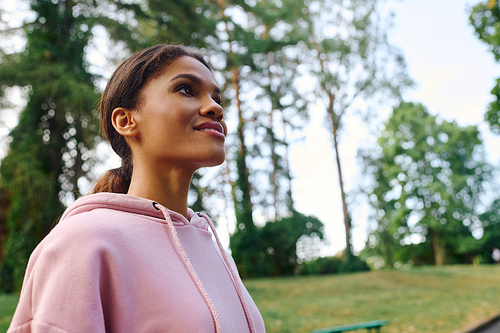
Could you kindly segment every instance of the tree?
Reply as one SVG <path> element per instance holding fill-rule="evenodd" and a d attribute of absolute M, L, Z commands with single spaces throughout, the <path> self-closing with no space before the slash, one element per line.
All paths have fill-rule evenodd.
<path fill-rule="evenodd" d="M 244 237 L 235 237 L 232 245 L 248 251 L 249 257 L 241 261 L 254 261 L 252 248 L 259 249 L 258 229 L 253 220 L 254 210 L 274 212 L 264 215 L 271 221 L 294 216 L 290 171 L 288 165 L 288 135 L 305 122 L 295 119 L 305 119 L 306 102 L 295 89 L 294 82 L 300 51 L 295 45 L 307 38 L 307 25 L 295 25 L 296 18 L 304 21 L 304 3 L 295 1 L 262 1 L 253 4 L 238 0 L 221 0 L 215 1 L 188 0 L 177 2 L 152 0 L 142 3 L 101 0 L 92 2 L 63 0 L 50 2 L 33 0 L 32 6 L 36 19 L 24 26 L 27 42 L 26 50 L 13 54 L 1 54 L 0 78 L 6 86 L 18 85 L 30 89 L 28 105 L 21 115 L 19 124 L 11 135 L 13 139 L 8 156 L 1 165 L 2 185 L 8 192 L 11 206 L 7 217 L 9 233 L 4 248 L 6 256 L 2 267 L 4 276 L 15 276 L 10 289 L 18 288 L 28 254 L 47 232 L 65 207 L 60 201 L 69 202 L 78 195 L 78 180 L 87 177 L 95 158 L 92 149 L 99 141 L 94 120 L 97 95 L 93 83 L 102 78 L 89 72 L 84 52 L 98 25 L 105 28 L 115 48 L 120 48 L 115 60 L 121 60 L 131 52 L 161 42 L 173 42 L 201 48 L 224 80 L 226 101 L 234 101 L 227 111 L 236 113 L 238 124 L 235 139 L 237 149 L 230 152 L 229 174 L 238 227 Z M 203 197 L 218 190 L 205 181 L 201 172 L 194 177 L 191 192 L 196 198 L 192 201 L 196 209 L 203 209 Z M 272 167 L 257 169 L 255 161 L 269 160 Z M 259 104 L 248 94 L 258 88 Z M 33 231 L 25 221 L 32 221 Z M 233 248 L 233 254 L 238 258 L 238 250 Z M 215 182 L 218 187 L 225 182 Z M 42 209 L 47 215 L 38 214 Z M 16 259 L 8 259 L 16 253 Z"/>
<path fill-rule="evenodd" d="M 481 250 L 478 255 L 480 256 L 482 262 L 486 262 L 493 263 L 491 255 L 494 248 L 500 248 L 500 199 L 496 199 L 484 213 L 480 215 L 480 219 L 482 223 L 483 229 L 483 236 L 481 240 L 482 245 Z"/>
<path fill-rule="evenodd" d="M 70 202 L 79 195 L 79 180 L 93 177 L 89 172 L 96 160 L 93 149 L 100 140 L 95 116 L 98 95 L 93 84 L 100 76 L 88 72 L 88 65 L 85 61 L 85 51 L 93 35 L 95 26 L 107 26 L 112 33 L 130 28 L 127 43 L 132 43 L 134 28 L 126 23 L 120 23 L 106 15 L 124 15 L 136 9 L 138 5 L 107 1 L 96 2 L 78 1 L 56 1 L 32 0 L 29 5 L 35 16 L 34 21 L 25 23 L 22 27 L 8 27 L 2 34 L 7 35 L 13 31 L 24 30 L 27 46 L 20 52 L 10 53 L 0 52 L 0 81 L 2 85 L 1 94 L 7 87 L 20 86 L 27 92 L 27 104 L 20 114 L 18 124 L 10 134 L 11 141 L 7 156 L 3 159 L 0 169 L 2 190 L 7 192 L 9 207 L 6 217 L 7 237 L 2 245 L 3 257 L 0 273 L 1 288 L 11 292 L 20 288 L 28 258 L 33 249 L 49 231 L 63 211 L 65 202 Z"/>
<path fill-rule="evenodd" d="M 258 183 L 253 194 L 254 203 L 261 207 L 261 213 L 271 221 L 293 214 L 294 210 L 293 199 L 291 195 L 291 177 L 288 162 L 288 139 L 287 135 L 303 128 L 308 116 L 306 109 L 308 101 L 297 90 L 295 79 L 299 75 L 297 68 L 300 63 L 300 55 L 303 51 L 303 42 L 308 36 L 307 27 L 296 24 L 297 20 L 303 20 L 305 5 L 303 1 L 267 1 L 243 6 L 251 23 L 246 29 L 252 34 L 243 34 L 235 40 L 251 52 L 250 62 L 241 63 L 253 70 L 246 76 L 245 85 L 254 92 L 254 97 L 243 99 L 244 108 L 252 110 L 251 120 L 254 142 L 249 150 L 253 164 L 266 165 L 261 168 L 253 167 L 253 183 Z M 265 159 L 266 163 L 261 162 Z"/>
<path fill-rule="evenodd" d="M 479 3 L 473 7 L 471 14 L 469 18 L 471 24 L 474 28 L 479 39 L 489 45 L 491 52 L 494 54 L 496 62 L 500 60 L 500 31 L 499 27 L 500 19 L 500 5 L 497 0 L 488 0 Z M 500 134 L 500 77 L 491 92 L 495 99 L 494 101 L 490 103 L 484 116 L 486 121 L 490 126 L 492 131 L 497 134 Z"/>
<path fill-rule="evenodd" d="M 321 243 L 324 237 L 324 228 L 323 223 L 314 217 L 308 216 L 296 212 L 291 216 L 267 222 L 263 227 L 256 226 L 253 234 L 238 232 L 232 235 L 231 242 L 231 246 L 233 250 L 233 255 L 244 260 L 239 261 L 238 269 L 241 276 L 246 277 L 279 276 L 298 274 L 300 261 L 298 257 L 298 251 L 297 247 L 302 240 L 310 239 L 316 243 Z M 252 251 L 244 251 L 243 245 L 251 246 Z M 235 255 L 234 250 L 241 252 Z"/>
<path fill-rule="evenodd" d="M 453 122 L 448 122 L 430 114 L 421 104 L 401 103 L 394 111 L 385 124 L 385 128 L 378 137 L 378 149 L 374 152 L 364 152 L 365 168 L 373 180 L 368 193 L 370 201 L 374 208 L 374 214 L 377 224 L 369 238 L 368 245 L 370 253 L 382 257 L 385 263 L 392 265 L 396 262 L 433 263 L 437 265 L 458 262 L 471 262 L 474 255 L 481 247 L 481 242 L 472 236 L 483 228 L 478 210 L 485 188 L 485 183 L 491 180 L 492 168 L 485 160 L 482 143 L 476 126 L 461 127 Z"/>
<path fill-rule="evenodd" d="M 143 26 L 141 30 L 143 37 L 147 37 L 147 46 L 151 46 L 160 43 L 180 43 L 189 46 L 193 46 L 199 49 L 204 48 L 212 49 L 217 45 L 216 28 L 221 9 L 219 3 L 212 1 L 189 0 L 177 1 L 149 0 L 147 2 L 148 11 L 136 13 L 141 20 Z"/>
<path fill-rule="evenodd" d="M 298 69 L 305 48 L 304 40 L 310 35 L 306 25 L 296 23 L 305 21 L 305 6 L 303 2 L 289 1 L 264 1 L 251 4 L 235 1 L 236 7 L 241 6 L 236 19 L 226 23 L 226 29 L 220 39 L 227 38 L 229 54 L 227 56 L 226 77 L 232 83 L 227 93 L 235 102 L 238 118 L 236 149 L 233 156 L 236 163 L 230 163 L 230 167 L 235 167 L 233 193 L 238 228 L 231 238 L 231 251 L 240 270 L 246 276 L 269 274 L 288 274 L 291 266 L 285 268 L 282 260 L 276 257 L 290 254 L 274 242 L 273 247 L 264 241 L 265 236 L 262 232 L 279 230 L 285 234 L 295 235 L 295 228 L 299 228 L 302 215 L 295 211 L 291 186 L 292 180 L 288 160 L 289 137 L 305 126 L 307 118 L 307 99 L 296 90 L 295 79 L 299 76 Z M 267 269 L 258 253 L 266 259 L 269 255 L 266 250 L 275 248 L 280 250 L 274 254 L 276 260 L 266 262 L 275 264 L 274 271 Z M 262 230 L 256 226 L 252 218 L 255 211 L 267 221 Z M 295 249 L 299 237 L 291 242 L 290 249 Z M 285 236 L 276 235 L 277 240 Z"/>
<path fill-rule="evenodd" d="M 56 3 L 43 1 L 33 1 L 30 8 L 37 13 L 36 21 L 26 25 L 27 45 L 23 53 L 1 54 L 0 79 L 4 87 L 9 86 L 29 87 L 29 100 L 25 109 L 21 112 L 18 124 L 10 134 L 12 139 L 8 154 L 1 163 L 2 186 L 8 191 L 10 204 L 7 220 L 8 235 L 3 247 L 4 257 L 0 273 L 4 289 L 8 291 L 19 289 L 29 255 L 36 245 L 48 232 L 62 212 L 63 206 L 59 200 L 77 191 L 77 180 L 85 174 L 85 169 L 90 167 L 88 152 L 94 147 L 97 130 L 93 118 L 94 104 L 98 96 L 94 91 L 91 74 L 87 73 L 83 60 L 83 52 L 90 36 L 88 21 L 82 16 L 74 17 L 69 2 Z"/>
<path fill-rule="evenodd" d="M 323 230 L 323 223 L 316 218 L 309 216 L 305 216 L 299 213 L 296 213 L 292 216 L 269 222 L 260 230 L 260 237 L 262 245 L 261 253 L 263 253 L 261 266 L 266 267 L 265 276 L 280 276 L 297 274 L 299 262 L 297 254 L 297 245 L 300 239 L 304 237 L 312 237 L 316 241 L 320 241 L 324 239 Z"/>
<path fill-rule="evenodd" d="M 298 92 L 294 79 L 299 76 L 297 68 L 300 62 L 297 54 L 302 51 L 297 45 L 298 38 L 304 38 L 304 32 L 294 32 L 289 41 L 292 45 L 285 44 L 276 49 L 272 48 L 268 49 L 266 53 L 260 54 L 255 60 L 256 69 L 252 79 L 256 81 L 256 86 L 260 86 L 261 92 L 256 99 L 269 102 L 262 103 L 257 111 L 263 115 L 255 118 L 256 131 L 262 130 L 265 134 L 260 136 L 260 141 L 254 146 L 256 150 L 254 154 L 260 158 L 266 158 L 269 166 L 263 170 L 258 170 L 268 176 L 267 185 L 261 191 L 261 206 L 269 207 L 267 215 L 269 220 L 273 221 L 283 217 L 293 215 L 295 211 L 292 193 L 292 178 L 289 167 L 288 154 L 289 141 L 288 136 L 301 130 L 307 122 L 308 118 L 307 107 L 307 99 Z M 267 43 L 270 35 L 266 33 L 261 39 Z M 279 23 L 284 24 L 284 20 Z"/>
<path fill-rule="evenodd" d="M 399 51 L 388 42 L 387 34 L 390 26 L 390 21 L 379 7 L 382 1 L 368 0 L 341 1 L 337 0 L 319 0 L 309 2 L 306 12 L 308 16 L 307 21 L 310 31 L 309 42 L 312 58 L 317 60 L 311 66 L 311 72 L 317 79 L 319 86 L 315 93 L 324 103 L 326 111 L 326 126 L 331 132 L 336 161 L 344 220 L 346 248 L 345 254 L 346 258 L 351 257 L 351 219 L 347 202 L 339 147 L 344 118 L 347 113 L 356 110 L 355 103 L 361 99 L 373 101 L 375 97 L 389 97 L 399 98 L 401 90 L 412 83 L 407 76 L 403 58 Z"/>

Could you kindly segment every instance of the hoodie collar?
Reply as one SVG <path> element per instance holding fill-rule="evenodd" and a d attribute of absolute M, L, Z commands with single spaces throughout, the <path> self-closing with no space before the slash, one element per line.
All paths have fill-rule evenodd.
<path fill-rule="evenodd" d="M 157 218 L 165 221 L 165 217 L 160 208 L 160 204 L 148 199 L 137 197 L 132 195 L 102 192 L 81 197 L 68 207 L 61 218 L 60 222 L 71 216 L 76 215 L 96 209 L 108 209 L 147 216 Z M 193 225 L 203 229 L 208 230 L 208 224 L 203 214 L 196 214 L 192 209 L 188 209 L 188 220 L 183 215 L 166 208 L 173 223 L 177 225 Z"/>

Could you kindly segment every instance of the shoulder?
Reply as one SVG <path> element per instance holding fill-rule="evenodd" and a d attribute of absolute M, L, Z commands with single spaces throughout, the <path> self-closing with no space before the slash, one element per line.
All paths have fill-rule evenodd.
<path fill-rule="evenodd" d="M 130 255 L 137 256 L 138 244 L 149 249 L 162 232 L 165 224 L 162 213 L 156 210 L 152 205 L 152 201 L 127 195 L 119 195 L 107 193 L 102 194 L 90 195 L 79 199 L 66 210 L 61 220 L 41 243 L 39 247 L 40 257 L 52 257 L 54 261 L 63 259 L 70 260 L 74 258 L 92 260 L 99 259 L 120 261 L 127 260 Z"/>
<path fill-rule="evenodd" d="M 67 208 L 60 221 L 47 237 L 46 243 L 56 243 L 65 244 L 77 241 L 94 243 L 100 240 L 111 241 L 115 238 L 122 236 L 133 236 L 134 232 L 137 233 L 138 228 L 144 230 L 152 222 L 157 222 L 161 223 L 161 212 L 157 213 L 157 210 L 153 208 L 152 201 L 123 194 L 103 193 L 98 193 L 80 198 Z"/>
<path fill-rule="evenodd" d="M 105 209 L 98 209 L 79 214 L 68 218 L 58 223 L 41 243 L 44 252 L 54 248 L 65 248 L 67 251 L 73 248 L 77 248 L 82 251 L 88 250 L 92 248 L 96 245 L 104 241 L 112 239 L 120 225 L 119 221 L 125 218 L 114 213 L 110 213 Z"/>
<path fill-rule="evenodd" d="M 89 268 L 95 266 L 93 263 L 99 261 L 103 254 L 110 251 L 118 243 L 112 239 L 116 236 L 116 227 L 119 223 L 108 223 L 104 221 L 105 217 L 97 211 L 95 212 L 90 212 L 69 218 L 56 225 L 37 247 L 33 253 L 29 261 L 33 261 L 33 267 L 34 272 L 39 271 L 45 272 L 37 276 L 45 275 L 47 270 L 52 272 L 65 273 L 65 267 L 72 270 L 77 262 L 80 267 Z"/>

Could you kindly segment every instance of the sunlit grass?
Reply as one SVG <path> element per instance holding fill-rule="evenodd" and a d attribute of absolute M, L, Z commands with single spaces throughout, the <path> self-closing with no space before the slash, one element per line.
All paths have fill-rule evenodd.
<path fill-rule="evenodd" d="M 414 268 L 408 271 L 380 271 L 343 275 L 246 280 L 245 284 L 256 302 L 265 320 L 267 332 L 310 332 L 314 329 L 379 319 L 387 319 L 390 324 L 382 329 L 382 332 L 418 332 L 447 333 L 460 329 L 500 311 L 500 267 L 488 266 L 477 267 L 463 266 L 429 267 Z"/>
<path fill-rule="evenodd" d="M 461 265 L 455 266 L 414 268 L 408 271 L 378 271 L 341 275 L 257 279 L 244 281 L 246 286 L 256 302 L 265 320 L 267 332 L 310 332 L 314 329 L 371 320 L 384 319 L 389 320 L 389 325 L 382 328 L 382 332 L 391 333 L 417 332 L 448 333 L 461 329 L 475 322 L 500 312 L 500 266 L 471 266 Z M 18 295 L 0 295 L 0 332 L 5 332 L 9 324 L 18 299 Z"/>

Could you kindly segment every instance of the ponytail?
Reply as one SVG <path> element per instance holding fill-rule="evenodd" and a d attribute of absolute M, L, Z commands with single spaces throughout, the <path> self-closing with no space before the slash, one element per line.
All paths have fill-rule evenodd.
<path fill-rule="evenodd" d="M 121 193 L 126 194 L 130 186 L 132 174 L 133 167 L 131 158 L 123 158 L 121 167 L 109 170 L 103 175 L 97 179 L 92 188 L 90 194 L 101 193 L 99 192 Z"/>

